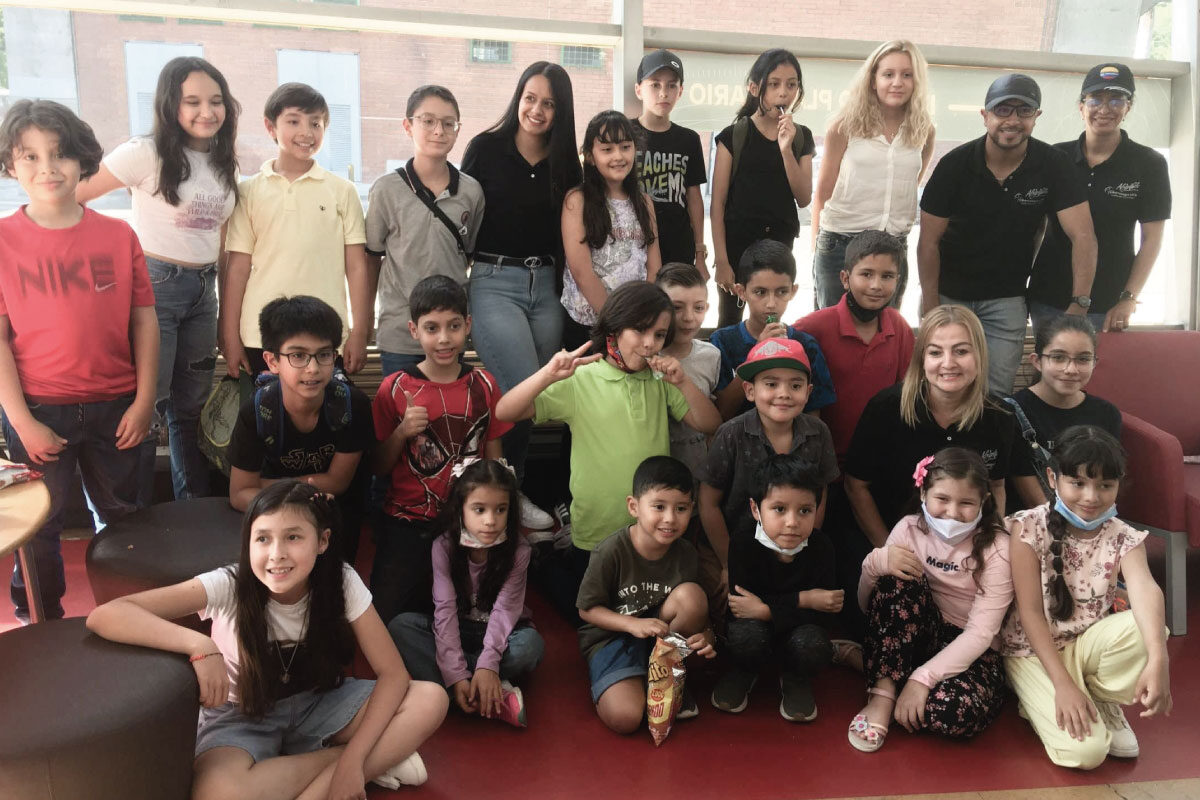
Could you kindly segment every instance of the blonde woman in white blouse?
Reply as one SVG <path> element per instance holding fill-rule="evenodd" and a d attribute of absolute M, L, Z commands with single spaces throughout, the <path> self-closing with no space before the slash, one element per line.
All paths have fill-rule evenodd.
<path fill-rule="evenodd" d="M 880 45 L 863 64 L 850 89 L 850 96 L 825 133 L 812 210 L 815 254 L 813 267 L 817 308 L 838 304 L 845 291 L 841 279 L 846 245 L 854 235 L 865 230 L 882 230 L 904 240 L 917 218 L 917 186 L 930 161 L 936 136 L 929 109 L 927 62 L 914 43 L 896 39 Z M 908 272 L 905 260 L 892 305 L 898 307 L 903 297 Z"/>

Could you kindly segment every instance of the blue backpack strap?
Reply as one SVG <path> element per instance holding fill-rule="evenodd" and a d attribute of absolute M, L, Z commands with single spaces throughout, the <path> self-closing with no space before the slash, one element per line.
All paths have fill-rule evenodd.
<path fill-rule="evenodd" d="M 265 372 L 258 375 L 255 380 L 254 406 L 257 435 L 267 448 L 278 455 L 281 451 L 284 428 L 284 414 L 279 377 L 271 372 Z"/>
<path fill-rule="evenodd" d="M 332 430 L 337 431 L 349 426 L 353 419 L 351 387 L 345 374 L 342 370 L 336 368 L 331 378 L 325 389 L 324 412 L 327 423 Z"/>

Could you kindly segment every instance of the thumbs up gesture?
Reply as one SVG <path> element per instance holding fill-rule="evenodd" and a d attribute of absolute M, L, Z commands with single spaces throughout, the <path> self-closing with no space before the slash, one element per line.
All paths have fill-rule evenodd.
<path fill-rule="evenodd" d="M 429 417 L 428 409 L 418 404 L 409 392 L 404 391 L 406 405 L 405 412 L 401 420 L 399 428 L 405 439 L 411 438 L 428 427 Z"/>

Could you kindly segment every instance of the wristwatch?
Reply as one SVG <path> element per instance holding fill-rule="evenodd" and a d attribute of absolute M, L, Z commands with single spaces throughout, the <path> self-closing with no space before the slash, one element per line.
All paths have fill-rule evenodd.
<path fill-rule="evenodd" d="M 1080 295 L 1071 297 L 1071 301 L 1085 310 L 1085 311 L 1089 309 L 1092 303 L 1090 296 L 1084 295 Z"/>
<path fill-rule="evenodd" d="M 1119 302 L 1127 300 L 1132 302 L 1137 303 L 1137 298 L 1135 294 L 1127 290 L 1123 290 L 1120 294 L 1118 300 Z"/>

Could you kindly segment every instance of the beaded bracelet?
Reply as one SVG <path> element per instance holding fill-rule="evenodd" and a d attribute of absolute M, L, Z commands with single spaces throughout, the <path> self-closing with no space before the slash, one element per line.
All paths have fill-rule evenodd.
<path fill-rule="evenodd" d="M 197 662 L 212 656 L 221 656 L 222 654 L 220 651 L 203 654 L 190 656 L 189 661 L 193 663 Z"/>

